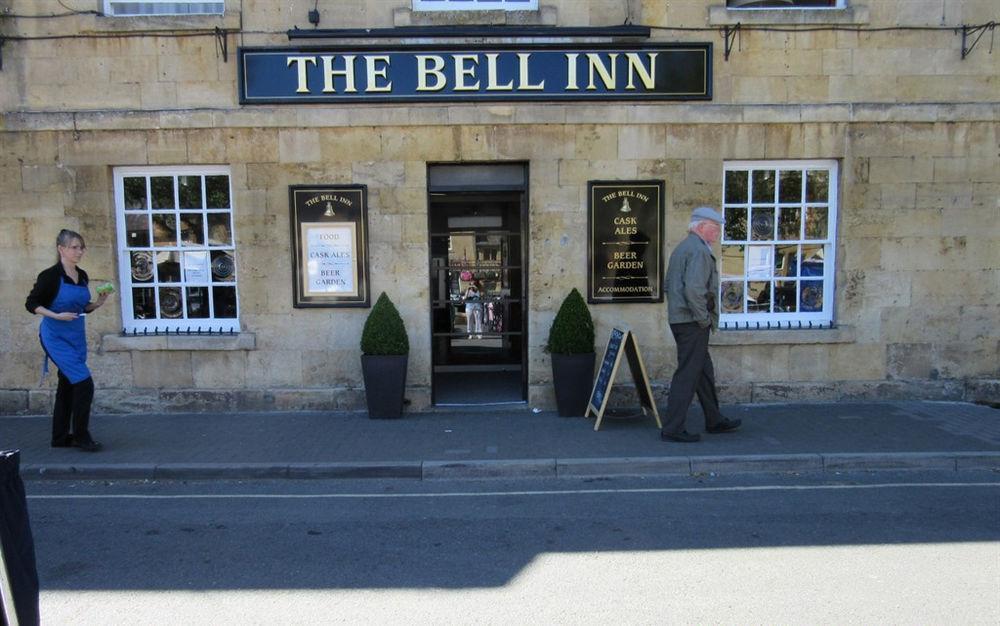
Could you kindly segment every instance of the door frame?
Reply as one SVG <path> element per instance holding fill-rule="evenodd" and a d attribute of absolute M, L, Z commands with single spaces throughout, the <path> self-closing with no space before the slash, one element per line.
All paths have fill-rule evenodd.
<path fill-rule="evenodd" d="M 431 243 L 432 225 L 431 207 L 433 194 L 449 194 L 507 192 L 520 193 L 520 218 L 519 233 L 521 241 L 521 261 L 520 265 L 521 297 L 521 402 L 528 403 L 528 369 L 530 360 L 528 355 L 530 306 L 529 295 L 529 227 L 530 170 L 528 161 L 509 161 L 426 162 L 427 196 L 427 233 L 428 239 L 427 260 L 425 277 L 434 269 Z M 523 172 L 522 183 L 467 180 L 455 185 L 441 184 L 432 184 L 431 170 L 436 167 L 461 168 L 487 168 L 491 166 L 501 166 L 505 168 L 518 165 Z M 434 338 L 434 292 L 429 288 L 429 308 L 428 312 L 430 347 L 430 367 L 431 405 L 435 405 Z"/>

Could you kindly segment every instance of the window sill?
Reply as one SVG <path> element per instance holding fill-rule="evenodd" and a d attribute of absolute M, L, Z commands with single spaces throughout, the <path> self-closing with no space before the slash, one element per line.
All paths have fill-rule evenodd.
<path fill-rule="evenodd" d="M 234 335 L 210 336 L 168 336 L 164 335 L 148 336 L 139 336 L 105 335 L 101 336 L 100 351 L 105 352 L 156 351 L 247 351 L 255 350 L 255 333 L 242 332 Z"/>
<path fill-rule="evenodd" d="M 713 5 L 708 8 L 708 20 L 710 26 L 734 25 L 738 23 L 746 25 L 866 25 L 871 21 L 868 7 L 864 5 L 852 6 L 841 9 L 769 9 L 737 10 L 727 9 L 725 5 Z"/>
<path fill-rule="evenodd" d="M 775 330 L 736 330 L 720 331 L 712 333 L 710 339 L 710 346 L 766 345 L 834 344 L 839 343 L 852 343 L 856 341 L 856 333 L 854 327 L 848 326 L 840 326 L 830 329 L 808 330 L 789 329 Z"/>
<path fill-rule="evenodd" d="M 556 11 L 548 7 L 541 7 L 536 10 L 511 11 L 503 10 L 482 10 L 428 11 L 414 11 L 409 8 L 398 8 L 393 11 L 393 23 L 394 27 L 411 26 L 463 25 L 556 25 Z"/>
<path fill-rule="evenodd" d="M 80 29 L 81 33 L 116 33 L 195 30 L 211 30 L 218 27 L 224 30 L 236 30 L 240 28 L 240 12 L 235 10 L 231 10 L 222 15 L 172 15 L 150 16 L 94 16 L 81 23 Z"/>

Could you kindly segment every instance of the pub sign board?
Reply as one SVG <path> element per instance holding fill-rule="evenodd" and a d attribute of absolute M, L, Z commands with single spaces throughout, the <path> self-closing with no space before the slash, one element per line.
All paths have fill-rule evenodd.
<path fill-rule="evenodd" d="M 293 282 L 293 306 L 297 308 L 316 307 L 370 307 L 367 219 L 367 188 L 363 185 L 298 185 L 289 187 Z"/>
<path fill-rule="evenodd" d="M 664 181 L 649 180 L 645 181 L 588 181 L 588 302 L 593 304 L 610 303 L 650 303 L 663 301 L 662 282 L 663 269 Z"/>
<path fill-rule="evenodd" d="M 284 48 L 241 47 L 238 54 L 239 98 L 241 104 L 410 102 L 583 101 L 618 100 L 647 101 L 712 99 L 712 43 L 652 43 L 648 44 L 553 44 L 378 47 L 336 46 Z"/>

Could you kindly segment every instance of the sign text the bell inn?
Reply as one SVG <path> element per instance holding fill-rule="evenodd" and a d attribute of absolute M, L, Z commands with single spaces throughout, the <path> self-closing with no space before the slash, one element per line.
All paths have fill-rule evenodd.
<path fill-rule="evenodd" d="M 607 45 L 490 47 L 476 50 L 465 47 L 414 47 L 380 49 L 335 47 L 292 49 L 240 48 L 240 100 L 242 104 L 285 103 L 414 102 L 470 101 L 672 100 L 711 99 L 711 43 L 697 44 L 652 44 L 637 46 L 611 46 Z"/>

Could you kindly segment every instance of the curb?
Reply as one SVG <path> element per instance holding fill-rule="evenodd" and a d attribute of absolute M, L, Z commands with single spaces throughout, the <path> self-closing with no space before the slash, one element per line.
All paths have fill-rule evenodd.
<path fill-rule="evenodd" d="M 666 457 L 643 457 L 429 461 L 314 463 L 197 463 L 160 464 L 28 464 L 21 467 L 21 477 L 26 480 L 226 480 L 245 479 L 470 479 L 647 476 L 691 476 L 709 473 L 728 474 L 782 472 L 823 472 L 901 470 L 1000 470 L 1000 452 L 982 451 L 978 452 L 862 453 Z"/>

